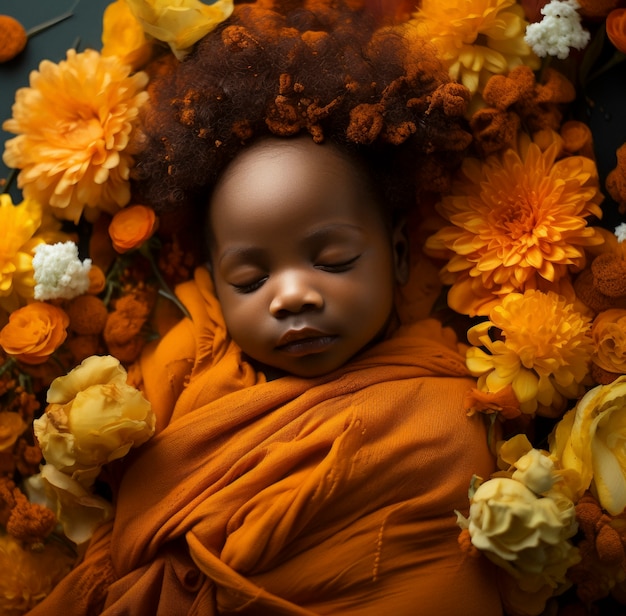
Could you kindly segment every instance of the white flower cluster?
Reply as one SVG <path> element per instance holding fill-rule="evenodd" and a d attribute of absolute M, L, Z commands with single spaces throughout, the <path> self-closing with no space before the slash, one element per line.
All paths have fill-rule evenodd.
<path fill-rule="evenodd" d="M 615 229 L 614 233 L 617 238 L 618 242 L 622 243 L 622 242 L 626 241 L 626 223 L 620 223 Z"/>
<path fill-rule="evenodd" d="M 580 7 L 576 0 L 553 0 L 542 8 L 541 12 L 544 16 L 540 22 L 529 24 L 526 30 L 525 41 L 539 57 L 544 57 L 548 55 L 563 59 L 568 57 L 570 48 L 582 49 L 586 46 L 590 38 L 590 34 L 582 28 L 580 14 L 576 11 Z"/>
<path fill-rule="evenodd" d="M 69 241 L 64 243 L 48 244 L 40 244 L 34 248 L 33 266 L 35 283 L 34 296 L 35 300 L 64 299 L 71 299 L 86 292 L 90 286 L 89 273 L 91 266 L 91 259 L 80 260 L 78 256 L 78 246 L 73 242 Z"/>

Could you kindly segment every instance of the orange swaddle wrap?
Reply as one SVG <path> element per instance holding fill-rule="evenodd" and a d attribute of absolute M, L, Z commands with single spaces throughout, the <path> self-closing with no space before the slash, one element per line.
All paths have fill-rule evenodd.
<path fill-rule="evenodd" d="M 135 615 L 160 614 L 262 614 L 413 615 L 500 614 L 497 590 L 485 560 L 472 558 L 458 548 L 455 509 L 467 510 L 467 489 L 472 472 L 489 475 L 493 468 L 481 417 L 466 417 L 461 402 L 471 382 L 453 336 L 433 319 L 401 327 L 392 338 L 371 348 L 334 373 L 313 379 L 284 377 L 269 382 L 242 359 L 238 348 L 227 336 L 207 271 L 198 269 L 195 280 L 181 286 L 178 293 L 193 317 L 178 324 L 142 361 L 143 386 L 158 415 L 158 434 L 135 454 L 117 490 L 115 521 L 98 530 L 82 562 L 33 613 Z"/>

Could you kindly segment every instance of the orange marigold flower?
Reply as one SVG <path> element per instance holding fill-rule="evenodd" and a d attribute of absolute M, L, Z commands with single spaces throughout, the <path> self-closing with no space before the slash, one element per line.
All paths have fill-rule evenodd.
<path fill-rule="evenodd" d="M 25 48 L 27 41 L 27 34 L 22 24 L 14 18 L 7 15 L 0 15 L 0 63 L 6 62 L 16 57 Z"/>
<path fill-rule="evenodd" d="M 103 300 L 93 295 L 85 294 L 72 299 L 67 305 L 66 312 L 69 318 L 69 327 L 71 331 L 81 335 L 93 335 L 100 334 L 104 329 L 108 316 L 108 311 Z"/>
<path fill-rule="evenodd" d="M 9 317 L 9 321 L 0 332 L 0 345 L 7 354 L 12 355 L 24 363 L 35 365 L 46 362 L 49 357 L 66 340 L 69 318 L 64 310 L 56 306 L 42 302 L 33 302 L 13 312 Z"/>
<path fill-rule="evenodd" d="M 113 246 L 117 252 L 122 253 L 138 248 L 153 235 L 158 225 L 158 220 L 153 209 L 143 205 L 134 205 L 123 209 L 115 214 L 112 219 L 109 226 L 109 234 L 113 243 Z"/>
<path fill-rule="evenodd" d="M 40 547 L 48 536 L 54 529 L 57 523 L 56 517 L 53 511 L 46 506 L 30 502 L 22 492 L 16 489 L 15 494 L 15 503 L 6 525 L 6 531 L 25 545 L 36 546 Z"/>
<path fill-rule="evenodd" d="M 552 292 L 545 293 L 530 289 L 523 294 L 512 293 L 503 299 L 501 304 L 490 311 L 488 320 L 468 329 L 468 341 L 474 346 L 467 351 L 466 362 L 471 373 L 478 378 L 478 389 L 487 392 L 497 392 L 510 385 L 519 402 L 521 413 L 557 417 L 564 411 L 568 399 L 575 399 L 583 393 L 593 347 L 590 331 L 590 319 L 576 311 L 566 299 Z M 500 333 L 493 336 L 494 330 Z"/>
<path fill-rule="evenodd" d="M 538 81 L 530 67 L 522 65 L 513 69 L 506 75 L 493 75 L 486 84 L 482 93 L 484 101 L 487 105 L 501 111 L 509 111 L 508 115 L 516 114 L 531 133 L 546 128 L 558 130 L 562 120 L 562 113 L 558 104 L 572 102 L 576 96 L 576 91 L 572 83 L 558 71 L 548 68 L 544 70 L 542 80 Z"/>
<path fill-rule="evenodd" d="M 515 394 L 510 384 L 495 392 L 485 391 L 481 391 L 475 388 L 467 392 L 464 399 L 464 407 L 470 416 L 478 412 L 489 414 L 497 413 L 505 419 L 514 419 L 520 415 L 520 404 Z"/>
<path fill-rule="evenodd" d="M 451 78 L 463 84 L 473 93 L 480 92 L 492 74 L 505 74 L 514 67 L 523 64 L 535 69 L 539 67 L 539 60 L 524 40 L 526 23 L 523 10 L 514 0 L 438 0 L 423 0 L 420 7 L 409 24 L 414 26 L 417 35 L 431 41 L 437 46 L 441 58 L 448 68 Z"/>
<path fill-rule="evenodd" d="M 599 205 L 602 199 L 595 164 L 589 159 L 578 156 L 555 160 L 558 150 L 555 143 L 543 152 L 535 143 L 521 148 L 521 154 L 509 148 L 501 157 L 492 156 L 485 161 L 469 158 L 463 160 L 462 173 L 451 193 L 437 205 L 437 209 L 449 224 L 427 239 L 424 250 L 431 256 L 449 260 L 441 272 L 442 282 L 451 286 L 448 298 L 448 305 L 457 312 L 470 315 L 486 315 L 505 295 L 530 289 L 551 290 L 573 298 L 569 273 L 581 270 L 585 264 L 585 247 L 603 243 L 602 235 L 586 224 L 588 216 L 601 216 Z"/>
<path fill-rule="evenodd" d="M 142 329 L 146 323 L 152 307 L 145 296 L 141 294 L 129 294 L 118 299 L 115 305 L 115 310 L 109 314 L 103 333 L 103 337 L 110 354 L 126 364 L 135 360 L 141 351 L 145 343 L 145 339 L 141 334 Z"/>
<path fill-rule="evenodd" d="M 122 64 L 117 57 L 103 57 L 93 49 L 78 53 L 70 48 L 66 60 L 57 64 L 44 60 L 30 75 L 30 87 L 18 89 L 13 107 L 13 117 L 3 123 L 3 129 L 19 136 L 7 140 L 3 160 L 7 166 L 20 169 L 18 184 L 27 198 L 33 198 L 54 208 L 59 217 L 78 222 L 84 208 L 99 209 L 113 213 L 128 203 L 130 198 L 129 175 L 132 160 L 126 149 L 140 107 L 148 97 L 144 89 L 149 79 L 145 73 L 130 74 L 130 66 Z"/>

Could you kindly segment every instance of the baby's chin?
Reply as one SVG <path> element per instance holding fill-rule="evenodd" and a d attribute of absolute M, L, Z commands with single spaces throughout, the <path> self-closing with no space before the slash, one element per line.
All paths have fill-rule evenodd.
<path fill-rule="evenodd" d="M 244 359 L 254 367 L 258 371 L 263 373 L 268 381 L 288 376 L 311 379 L 322 377 L 335 371 L 348 362 L 340 357 L 333 361 L 327 361 L 323 362 L 315 361 L 303 361 L 293 362 L 288 366 L 281 364 L 270 364 L 259 361 L 244 354 Z"/>

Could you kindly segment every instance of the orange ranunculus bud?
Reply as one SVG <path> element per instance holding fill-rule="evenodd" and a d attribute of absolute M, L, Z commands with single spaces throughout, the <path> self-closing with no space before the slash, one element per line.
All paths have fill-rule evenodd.
<path fill-rule="evenodd" d="M 606 32 L 609 39 L 614 46 L 622 53 L 626 53 L 626 8 L 619 8 L 611 11 L 606 18 Z"/>
<path fill-rule="evenodd" d="M 92 264 L 88 274 L 89 280 L 89 285 L 87 293 L 91 295 L 97 295 L 105 289 L 106 285 L 106 276 L 102 269 L 98 266 Z"/>
<path fill-rule="evenodd" d="M 12 17 L 5 15 L 0 15 L 0 63 L 9 61 L 18 55 L 25 47 L 27 43 L 27 33 L 22 24 Z"/>
<path fill-rule="evenodd" d="M 20 361 L 27 364 L 35 365 L 44 363 L 66 339 L 69 319 L 65 311 L 58 307 L 44 302 L 33 302 L 13 312 L 9 317 L 9 321 L 0 332 L 0 345 L 7 354 L 14 356 Z"/>
<path fill-rule="evenodd" d="M 121 210 L 114 215 L 109 226 L 109 234 L 113 243 L 113 246 L 117 252 L 124 253 L 128 251 L 139 247 L 154 234 L 158 225 L 158 220 L 153 209 L 143 205 L 133 205 Z"/>

